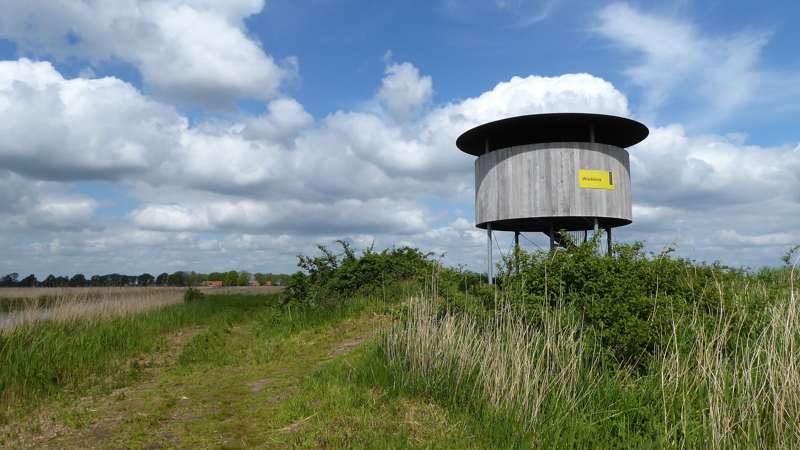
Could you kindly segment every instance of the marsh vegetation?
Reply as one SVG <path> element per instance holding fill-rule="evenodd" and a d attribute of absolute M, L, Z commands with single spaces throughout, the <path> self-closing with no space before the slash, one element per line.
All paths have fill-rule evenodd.
<path fill-rule="evenodd" d="M 0 333 L 7 333 L 19 326 L 35 322 L 48 321 L 64 322 L 79 320 L 98 320 L 135 314 L 182 302 L 185 288 L 125 287 L 114 287 L 94 288 L 87 288 L 0 288 Z"/>
<path fill-rule="evenodd" d="M 300 258 L 301 271 L 290 277 L 286 291 L 275 295 L 180 294 L 181 301 L 144 311 L 28 323 L 0 336 L 0 385 L 5 405 L 18 405 L 4 412 L 8 442 L 32 442 L 62 447 L 96 435 L 101 428 L 114 431 L 98 445 L 141 446 L 154 443 L 177 447 L 203 445 L 364 447 L 591 447 L 796 447 L 800 442 L 800 299 L 791 266 L 750 271 L 670 257 L 670 251 L 647 255 L 639 245 L 617 245 L 614 257 L 596 255 L 592 241 L 563 251 L 513 254 L 501 264 L 497 287 L 482 285 L 479 274 L 443 266 L 435 256 L 409 248 L 356 252 L 344 242 L 340 251 L 322 247 L 319 254 Z M 68 418 L 83 410 L 80 421 L 49 440 L 39 440 L 19 424 L 54 405 Z M 146 413 L 148 420 L 107 419 L 116 414 L 131 417 Z M 153 413 L 142 410 L 145 400 L 156 405 Z M 92 399 L 90 408 L 76 399 Z"/>

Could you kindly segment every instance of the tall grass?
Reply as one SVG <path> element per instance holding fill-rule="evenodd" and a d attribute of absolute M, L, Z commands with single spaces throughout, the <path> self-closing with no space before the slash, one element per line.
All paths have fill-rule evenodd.
<path fill-rule="evenodd" d="M 108 318 L 96 315 L 82 316 L 76 320 L 37 321 L 24 324 L 0 334 L 0 403 L 10 406 L 31 406 L 41 399 L 72 392 L 81 392 L 97 384 L 103 385 L 106 378 L 136 376 L 140 368 L 136 363 L 136 357 L 164 348 L 169 343 L 164 339 L 167 333 L 188 326 L 204 326 L 221 321 L 230 323 L 246 319 L 261 311 L 275 307 L 277 302 L 270 296 L 248 296 L 207 297 L 190 303 L 174 304 L 140 313 Z"/>
<path fill-rule="evenodd" d="M 108 287 L 106 288 L 20 288 L 0 289 L 0 334 L 7 333 L 24 324 L 50 320 L 62 322 L 93 318 L 100 319 L 132 315 L 178 303 L 183 300 L 184 288 L 158 287 Z"/>
<path fill-rule="evenodd" d="M 380 355 L 391 375 L 386 379 L 372 378 L 405 395 L 422 395 L 451 405 L 456 411 L 471 410 L 470 417 L 498 441 L 498 446 L 589 447 L 652 446 L 678 448 L 796 448 L 800 446 L 800 299 L 793 281 L 794 271 L 776 271 L 761 274 L 733 273 L 724 278 L 710 277 L 701 285 L 690 270 L 683 273 L 684 283 L 701 286 L 696 295 L 702 302 L 684 296 L 673 310 L 671 302 L 656 303 L 656 297 L 651 297 L 650 320 L 657 319 L 669 325 L 656 338 L 653 353 L 634 366 L 623 360 L 599 357 L 607 352 L 597 338 L 602 322 L 591 324 L 581 320 L 577 306 L 549 305 L 534 297 L 509 298 L 521 292 L 510 287 L 497 293 L 500 306 L 488 311 L 465 308 L 453 313 L 446 304 L 428 299 L 411 299 L 406 313 L 385 334 L 380 343 Z"/>
<path fill-rule="evenodd" d="M 796 448 L 800 443 L 800 303 L 791 281 L 786 298 L 768 307 L 765 325 L 756 329 L 745 329 L 736 312 L 722 308 L 718 314 L 718 320 L 710 327 L 701 327 L 696 313 L 686 321 L 675 321 L 669 346 L 661 353 L 658 366 L 663 412 L 663 430 L 668 442 L 684 445 L 709 445 L 717 448 L 738 446 Z M 687 330 L 695 335 L 687 345 L 680 343 Z M 698 423 L 703 431 L 694 436 L 688 431 Z"/>
<path fill-rule="evenodd" d="M 440 315 L 436 306 L 431 300 L 416 299 L 411 301 L 407 316 L 386 332 L 382 344 L 388 364 L 399 376 L 402 384 L 424 393 L 436 395 L 456 404 L 467 404 L 490 416 L 505 417 L 529 431 L 535 431 L 543 422 L 564 420 L 591 393 L 595 361 L 582 338 L 579 324 L 558 312 L 543 309 L 540 317 L 541 327 L 534 327 L 519 313 L 504 305 L 486 322 L 480 322 L 468 314 L 446 312 Z"/>

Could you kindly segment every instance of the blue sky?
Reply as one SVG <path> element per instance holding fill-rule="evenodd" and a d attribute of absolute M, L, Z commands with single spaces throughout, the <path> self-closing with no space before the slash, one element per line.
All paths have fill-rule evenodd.
<path fill-rule="evenodd" d="M 49 274 L 242 269 L 254 271 L 293 271 L 297 253 L 312 251 L 314 245 L 345 237 L 360 246 L 410 244 L 447 253 L 446 262 L 483 268 L 483 235 L 473 227 L 471 158 L 455 149 L 454 138 L 473 125 L 511 115 L 575 110 L 625 115 L 647 123 L 653 134 L 631 150 L 634 188 L 634 224 L 615 233 L 620 240 L 644 240 L 653 251 L 675 242 L 682 256 L 743 266 L 774 265 L 789 247 L 800 242 L 800 60 L 797 56 L 799 6 L 794 2 L 771 2 L 768 7 L 747 2 L 619 2 L 496 0 L 373 2 L 352 0 L 270 1 L 183 0 L 106 2 L 3 0 L 0 27 L 0 192 L 0 272 Z"/>

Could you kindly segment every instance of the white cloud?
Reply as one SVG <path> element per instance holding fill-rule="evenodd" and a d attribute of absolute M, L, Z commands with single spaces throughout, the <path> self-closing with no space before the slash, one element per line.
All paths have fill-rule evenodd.
<path fill-rule="evenodd" d="M 220 2 L 203 0 L 174 0 L 160 1 L 134 0 L 119 2 L 85 2 L 77 0 L 46 1 L 42 0 L 25 1 L 1 0 L 0 36 L 14 41 L 23 52 L 35 55 L 52 56 L 63 59 L 72 57 L 85 58 L 96 65 L 117 58 L 138 68 L 148 91 L 171 101 L 200 104 L 213 107 L 226 106 L 239 99 L 266 99 L 275 95 L 281 83 L 293 74 L 290 68 L 280 67 L 245 30 L 244 19 L 261 11 L 264 5 L 263 0 L 241 0 Z"/>
<path fill-rule="evenodd" d="M 197 231 L 211 229 L 207 218 L 193 213 L 190 209 L 180 205 L 152 205 L 131 212 L 130 216 L 135 224 L 143 228 L 151 230 L 168 231 L 177 231 L 190 230 Z"/>
<path fill-rule="evenodd" d="M 215 201 L 190 206 L 178 205 L 148 205 L 131 213 L 131 217 L 136 225 L 145 229 L 160 231 L 231 231 L 269 233 L 281 232 L 311 235 L 362 233 L 384 233 L 403 234 L 418 233 L 428 228 L 430 214 L 423 208 L 412 202 L 383 199 L 360 200 L 354 199 L 345 199 L 329 203 L 313 203 L 294 200 L 275 202 L 240 200 Z"/>
<path fill-rule="evenodd" d="M 200 270 L 216 261 L 234 268 L 256 268 L 256 258 L 271 258 L 290 268 L 297 251 L 313 251 L 312 243 L 346 236 L 363 243 L 375 240 L 378 246 L 408 243 L 450 254 L 449 262 L 470 262 L 474 268 L 482 268 L 483 234 L 474 228 L 468 214 L 451 210 L 471 203 L 473 158 L 458 151 L 453 143 L 460 133 L 483 122 L 521 114 L 579 111 L 630 116 L 627 98 L 607 81 L 587 74 L 569 74 L 556 77 L 514 77 L 473 98 L 433 106 L 423 94 L 409 104 L 420 108 L 409 116 L 388 118 L 380 111 L 339 111 L 316 121 L 296 100 L 282 97 L 269 102 L 263 115 L 230 122 L 210 122 L 193 125 L 172 107 L 143 96 L 136 88 L 118 79 L 65 79 L 49 64 L 24 60 L 0 62 L 0 163 L 5 171 L 0 183 L 0 224 L 5 232 L 26 237 L 10 248 L 4 268 L 19 260 L 51 268 L 54 261 L 66 264 L 72 258 L 87 267 L 137 267 L 129 260 L 136 255 L 177 271 L 179 261 L 203 261 Z M 656 245 L 678 240 L 688 252 L 754 264 L 766 262 L 783 244 L 791 229 L 800 229 L 797 193 L 800 153 L 794 146 L 767 148 L 747 144 L 743 136 L 690 135 L 679 125 L 654 128 L 648 140 L 631 150 L 636 224 L 620 231 L 618 237 L 644 238 Z M 91 227 L 95 212 L 104 205 L 83 196 L 56 193 L 71 182 L 98 179 L 121 182 L 143 206 L 100 227 Z M 52 228 L 61 222 L 67 228 L 38 233 L 32 227 Z M 417 81 L 427 78 L 412 70 Z"/>
<path fill-rule="evenodd" d="M 297 136 L 299 131 L 311 125 L 314 121 L 313 117 L 306 111 L 300 103 L 291 98 L 281 98 L 272 101 L 268 104 L 266 114 L 253 118 L 245 118 L 245 125 L 243 129 L 243 135 L 249 139 L 256 140 L 266 140 L 288 144 L 290 140 Z"/>
<path fill-rule="evenodd" d="M 275 235 L 321 239 L 349 236 L 374 236 L 386 245 L 411 241 L 440 248 L 460 236 L 474 237 L 474 230 L 462 229 L 466 220 L 457 221 L 462 227 L 434 225 L 447 216 L 421 205 L 427 199 L 468 201 L 471 196 L 473 158 L 458 151 L 453 142 L 460 133 L 483 122 L 520 114 L 566 111 L 588 111 L 628 115 L 626 98 L 609 83 L 586 74 L 545 77 L 513 78 L 476 97 L 419 111 L 405 118 L 388 119 L 379 111 L 339 111 L 316 122 L 295 99 L 281 98 L 271 101 L 261 117 L 244 117 L 239 123 L 211 122 L 190 126 L 188 120 L 169 106 L 146 98 L 130 85 L 117 79 L 65 79 L 49 64 L 23 60 L 0 64 L 0 123 L 14 125 L 0 128 L 0 160 L 6 168 L 30 178 L 67 181 L 106 179 L 130 184 L 143 205 L 127 216 L 133 226 L 151 233 L 221 233 Z M 75 237 L 57 232 L 58 237 L 36 247 L 41 251 L 75 252 Z M 115 242 L 110 230 L 84 242 L 95 255 Z M 397 66 L 427 86 L 417 69 L 406 63 Z M 426 86 L 409 106 L 421 107 L 429 101 Z M 184 240 L 186 253 L 198 251 L 192 240 Z M 197 241 L 197 245 L 219 247 L 213 239 Z M 118 224 L 106 225 L 122 234 L 131 234 Z M 160 234 L 141 236 L 147 243 Z M 401 72 L 388 71 L 387 80 Z M 37 130 L 37 133 L 22 133 L 18 130 Z"/>
<path fill-rule="evenodd" d="M 0 169 L 0 230 L 10 235 L 12 231 L 28 228 L 40 230 L 73 230 L 91 227 L 94 214 L 99 205 L 94 199 L 80 195 L 62 193 L 61 186 L 55 183 L 31 180 L 8 171 Z"/>
<path fill-rule="evenodd" d="M 385 74 L 377 98 L 386 108 L 393 117 L 401 121 L 406 120 L 415 112 L 430 102 L 433 93 L 432 80 L 430 76 L 420 76 L 419 70 L 408 62 L 399 64 L 391 64 L 386 67 Z"/>
<path fill-rule="evenodd" d="M 717 260 L 736 265 L 758 266 L 779 263 L 779 257 L 792 244 L 800 241 L 800 199 L 797 192 L 800 181 L 797 174 L 800 169 L 800 153 L 790 146 L 766 147 L 747 144 L 740 136 L 688 135 L 679 124 L 652 129 L 649 138 L 630 150 L 634 205 L 634 224 L 618 232 L 632 239 L 644 240 L 654 248 L 675 243 L 681 255 L 709 261 Z"/>
<path fill-rule="evenodd" d="M 295 100 L 283 99 L 272 102 L 265 116 L 212 130 L 203 127 L 188 129 L 181 134 L 180 143 L 161 165 L 163 170 L 158 182 L 213 192 L 270 200 L 336 201 L 342 199 L 417 199 L 421 197 L 467 198 L 471 196 L 472 158 L 457 150 L 453 142 L 460 133 L 483 122 L 515 115 L 545 112 L 584 111 L 629 115 L 626 98 L 608 82 L 584 73 L 551 78 L 543 77 L 514 78 L 477 97 L 433 108 L 418 117 L 404 121 L 387 120 L 382 114 L 363 111 L 338 111 L 312 124 L 312 119 Z"/>
<path fill-rule="evenodd" d="M 106 78 L 90 80 L 79 78 L 66 80 L 48 63 L 22 59 L 18 61 L 0 61 L 0 163 L 3 167 L 31 177 L 54 180 L 99 179 L 116 179 L 128 175 L 145 173 L 157 165 L 159 160 L 177 141 L 187 122 L 170 107 L 145 98 L 132 86 L 115 78 Z"/>
<path fill-rule="evenodd" d="M 649 138 L 631 150 L 631 170 L 638 201 L 648 205 L 674 207 L 704 211 L 735 205 L 762 204 L 767 200 L 774 201 L 780 199 L 790 202 L 798 200 L 794 189 L 798 184 L 797 172 L 800 167 L 800 153 L 788 146 L 767 148 L 738 141 L 735 136 L 731 138 L 713 135 L 689 136 L 679 124 L 652 129 Z"/>
<path fill-rule="evenodd" d="M 718 236 L 723 243 L 729 243 L 733 245 L 738 245 L 743 244 L 757 246 L 762 246 L 766 245 L 771 246 L 790 247 L 798 242 L 798 235 L 786 232 L 778 233 L 768 233 L 757 235 L 743 235 L 732 229 L 725 229 L 718 232 Z"/>
<path fill-rule="evenodd" d="M 473 122 L 480 123 L 514 115 L 559 112 L 586 112 L 630 116 L 627 98 L 610 83 L 600 78 L 584 73 L 582 74 L 569 74 L 553 77 L 530 76 L 526 77 L 513 77 L 509 82 L 501 82 L 492 89 L 474 98 L 467 99 L 462 102 L 449 105 L 441 110 L 448 115 L 464 117 Z"/>
<path fill-rule="evenodd" d="M 678 97 L 702 110 L 703 114 L 699 118 L 710 123 L 721 120 L 754 99 L 755 95 L 760 92 L 765 79 L 758 67 L 760 53 L 768 40 L 768 35 L 764 33 L 745 32 L 726 36 L 712 36 L 705 34 L 689 21 L 644 12 L 625 3 L 613 3 L 601 9 L 597 16 L 599 21 L 594 31 L 623 48 L 636 53 L 641 59 L 625 70 L 630 79 L 644 89 L 645 102 L 644 113 L 649 116 L 655 115 L 659 108 Z M 699 96 L 699 100 L 691 99 Z"/>
<path fill-rule="evenodd" d="M 313 118 L 294 99 L 282 98 L 270 102 L 265 115 L 222 126 L 189 126 L 189 120 L 171 107 L 144 97 L 131 85 L 114 78 L 92 79 L 64 79 L 50 64 L 24 60 L 0 62 L 0 162 L 10 170 L 35 178 L 55 180 L 88 180 L 97 179 L 141 181 L 158 186 L 175 186 L 233 195 L 305 200 L 396 197 L 413 198 L 423 195 L 465 196 L 470 184 L 471 158 L 456 150 L 454 140 L 461 132 L 482 122 L 520 114 L 567 111 L 587 111 L 628 115 L 626 98 L 606 81 L 584 74 L 543 77 L 513 78 L 478 97 L 434 108 L 418 118 L 403 122 L 389 121 L 376 112 L 336 112 L 314 125 Z M 389 72 L 386 79 L 395 77 L 395 72 Z"/>
<path fill-rule="evenodd" d="M 32 226 L 41 226 L 49 228 L 70 228 L 87 226 L 90 222 L 98 205 L 94 199 L 83 197 L 55 197 L 55 198 L 43 198 L 28 211 L 28 224 Z"/>

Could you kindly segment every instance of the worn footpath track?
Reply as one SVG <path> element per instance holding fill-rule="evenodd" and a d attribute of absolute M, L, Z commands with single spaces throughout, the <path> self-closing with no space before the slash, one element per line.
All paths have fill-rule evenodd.
<path fill-rule="evenodd" d="M 317 370 L 346 354 L 373 335 L 384 321 L 378 316 L 365 315 L 325 327 L 302 331 L 284 339 L 273 341 L 257 338 L 253 323 L 234 325 L 224 330 L 222 351 L 230 353 L 231 357 L 223 363 L 181 363 L 182 349 L 194 340 L 208 338 L 202 328 L 188 328 L 173 336 L 166 352 L 142 358 L 140 363 L 148 366 L 143 381 L 99 396 L 86 397 L 67 405 L 49 405 L 25 421 L 4 426 L 0 430 L 6 434 L 6 443 L 15 448 L 211 448 L 283 447 L 294 443 L 296 434 L 309 419 L 293 402 L 304 387 L 304 381 Z"/>

